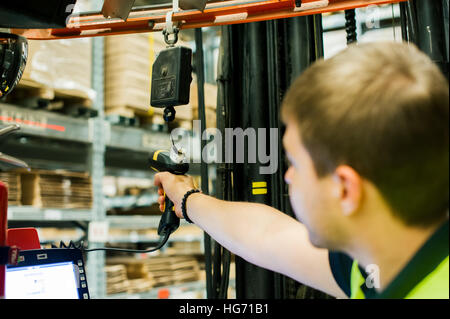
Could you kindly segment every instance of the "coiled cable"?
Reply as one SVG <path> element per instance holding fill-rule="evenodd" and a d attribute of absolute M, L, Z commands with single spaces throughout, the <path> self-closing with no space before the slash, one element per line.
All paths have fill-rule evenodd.
<path fill-rule="evenodd" d="M 358 42 L 357 41 L 357 31 L 356 33 L 357 28 L 356 26 L 355 9 L 347 9 L 349 10 L 345 10 L 345 17 L 346 23 L 345 23 L 347 38 L 347 45 Z"/>

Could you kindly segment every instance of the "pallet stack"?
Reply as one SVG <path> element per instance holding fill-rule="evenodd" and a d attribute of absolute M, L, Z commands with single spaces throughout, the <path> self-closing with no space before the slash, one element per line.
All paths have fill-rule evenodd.
<path fill-rule="evenodd" d="M 108 265 L 104 268 L 106 275 L 106 290 L 107 294 L 127 293 L 130 285 L 126 275 L 126 269 L 125 265 L 121 264 L 115 265 Z"/>
<path fill-rule="evenodd" d="M 148 270 L 154 278 L 155 286 L 162 286 L 178 284 L 198 280 L 200 276 L 200 269 L 199 264 L 196 258 L 189 256 L 162 256 L 160 257 L 152 257 L 147 259 L 145 263 Z"/>
<path fill-rule="evenodd" d="M 166 286 L 199 280 L 201 276 L 199 263 L 197 259 L 191 256 L 152 256 L 146 259 L 138 259 L 131 257 L 113 257 L 107 259 L 107 289 L 109 294 L 123 292 L 134 293 L 147 291 L 154 287 Z"/>
<path fill-rule="evenodd" d="M 88 174 L 63 171 L 32 171 L 31 173 L 21 173 L 22 195 L 21 199 L 23 205 L 29 205 L 41 208 L 58 208 L 81 209 L 90 209 L 92 205 L 92 189 L 91 180 Z"/>
<path fill-rule="evenodd" d="M 134 258 L 120 257 L 107 259 L 106 273 L 107 275 L 107 293 L 111 294 L 123 292 L 132 293 L 139 293 L 149 291 L 154 285 L 154 281 L 152 276 L 147 270 L 143 261 Z"/>

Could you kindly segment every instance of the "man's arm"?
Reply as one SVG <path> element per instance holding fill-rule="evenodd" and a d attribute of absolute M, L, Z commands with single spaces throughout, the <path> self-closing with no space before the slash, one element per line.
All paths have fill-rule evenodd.
<path fill-rule="evenodd" d="M 281 273 L 302 283 L 336 297 L 346 297 L 335 281 L 330 268 L 328 257 L 328 250 L 316 248 L 310 243 L 306 228 L 299 222 L 293 218 L 269 206 L 255 203 L 235 202 L 224 201 L 199 193 L 195 193 L 189 196 L 186 205 L 189 218 L 218 242 L 233 253 L 258 266 Z M 163 188 L 169 198 L 174 202 L 177 215 L 181 218 L 181 199 L 187 191 L 194 187 L 189 177 L 172 175 L 167 173 L 155 175 L 155 185 Z"/>

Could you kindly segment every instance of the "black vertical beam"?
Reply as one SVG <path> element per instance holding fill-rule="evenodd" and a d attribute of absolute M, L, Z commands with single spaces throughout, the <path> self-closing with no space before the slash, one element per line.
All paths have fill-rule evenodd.
<path fill-rule="evenodd" d="M 284 84 L 282 80 L 284 74 L 282 74 L 284 62 L 281 51 L 282 47 L 279 42 L 283 39 L 279 34 L 281 22 L 277 20 L 267 21 L 266 38 L 267 36 L 267 72 L 268 100 L 267 104 L 269 119 L 269 128 L 281 128 L 279 116 L 279 108 L 281 103 Z M 280 149 L 277 155 L 278 169 L 276 173 L 270 175 L 270 192 L 271 196 L 270 201 L 271 206 L 284 212 L 285 206 L 283 200 L 283 172 L 280 167 L 284 153 Z M 284 280 L 282 275 L 275 273 L 273 274 L 274 286 L 274 297 L 278 299 L 283 298 L 285 289 Z M 279 132 L 277 143 L 281 148 L 281 132 Z"/>
<path fill-rule="evenodd" d="M 234 92 L 232 77 L 231 60 L 228 53 L 231 52 L 230 33 L 230 28 L 226 27 L 222 27 L 221 44 L 219 50 L 219 55 L 217 75 L 217 86 L 218 88 L 216 114 L 217 124 L 217 129 L 224 135 L 225 128 L 230 127 L 230 103 L 228 103 L 231 92 Z M 232 200 L 232 185 L 231 164 L 220 161 L 217 163 L 216 194 L 217 198 L 228 201 Z M 219 252 L 222 257 L 222 269 L 220 279 L 220 284 L 217 293 L 217 298 L 222 299 L 226 299 L 228 290 L 231 259 L 231 253 L 222 246 Z M 225 146 L 222 142 L 222 150 L 221 154 L 225 154 Z M 214 243 L 219 246 L 218 242 Z"/>
<path fill-rule="evenodd" d="M 324 56 L 324 49 L 323 36 L 322 15 L 318 14 L 311 17 L 310 15 L 310 18 L 312 18 L 313 30 L 312 32 L 314 37 L 314 41 L 315 55 L 314 60 L 322 59 Z"/>
<path fill-rule="evenodd" d="M 197 77 L 198 103 L 199 118 L 201 122 L 200 136 L 201 144 L 201 150 L 203 150 L 206 144 L 206 141 L 202 139 L 202 135 L 206 128 L 206 122 L 204 90 L 204 68 L 203 45 L 203 36 L 201 27 L 200 28 L 195 29 L 195 39 L 196 49 L 194 57 L 195 69 Z M 205 231 L 204 236 L 205 263 L 207 299 L 214 297 L 212 271 L 211 238 Z M 209 186 L 208 167 L 203 161 L 202 155 L 201 158 L 201 189 L 204 194 L 209 194 Z"/>
<path fill-rule="evenodd" d="M 282 99 L 290 83 L 314 61 L 323 56 L 323 46 L 321 16 L 319 15 L 223 27 L 218 76 L 218 104 L 217 108 L 218 128 L 223 132 L 225 128 L 267 128 L 279 128 L 279 151 L 277 155 L 279 170 L 273 175 L 261 175 L 259 171 L 260 163 L 248 163 L 248 157 L 244 158 L 246 163 L 222 164 L 218 166 L 218 195 L 225 199 L 263 203 L 293 215 L 290 205 L 287 186 L 284 181 L 284 174 L 287 168 L 284 159 L 285 155 L 281 146 L 281 140 L 284 129 L 279 117 Z M 236 256 L 236 290 L 237 298 L 295 298 L 297 289 L 291 279 L 251 264 Z M 267 183 L 268 194 L 264 195 L 252 195 L 252 185 L 254 181 Z M 221 283 L 225 283 L 223 274 Z"/>
<path fill-rule="evenodd" d="M 349 10 L 345 10 L 345 16 L 346 22 L 345 27 L 346 25 L 347 40 L 347 44 L 349 45 L 357 42 L 357 34 L 356 29 L 357 31 L 356 22 L 356 16 L 355 9 L 347 9 Z"/>
<path fill-rule="evenodd" d="M 449 76 L 449 59 L 448 36 L 448 0 L 435 0 L 431 1 L 417 0 L 411 0 L 400 5 L 401 11 L 402 35 L 404 40 L 415 44 L 435 62 L 448 79 Z"/>
<path fill-rule="evenodd" d="M 270 128 L 267 106 L 268 94 L 267 82 L 268 76 L 266 65 L 267 57 L 267 42 L 266 33 L 267 23 L 261 22 L 243 25 L 233 26 L 233 45 L 234 75 L 238 75 L 237 84 L 240 89 L 238 94 L 239 104 L 235 105 L 232 121 L 232 127 L 238 127 L 244 130 L 248 128 Z M 271 194 L 272 188 L 270 175 L 261 175 L 259 171 L 260 165 L 256 163 L 248 163 L 248 155 L 246 151 L 244 164 L 236 163 L 233 166 L 234 195 L 236 200 L 271 204 Z M 273 273 L 249 263 L 236 256 L 236 298 L 260 298 L 267 299 L 274 298 Z M 268 191 L 267 195 L 252 195 L 252 182 L 266 182 Z M 245 145 L 247 150 L 248 141 Z"/>
<path fill-rule="evenodd" d="M 444 37 L 446 44 L 446 53 L 447 63 L 450 59 L 450 54 L 449 43 L 450 39 L 449 30 L 449 0 L 443 0 L 443 14 L 444 32 Z"/>
<path fill-rule="evenodd" d="M 280 146 L 282 136 L 285 128 L 279 118 L 282 99 L 286 91 L 294 80 L 317 59 L 323 58 L 323 40 L 322 15 L 314 15 L 287 19 L 278 21 L 278 54 L 276 68 L 277 78 L 278 82 L 276 90 L 280 96 L 276 106 L 276 112 L 271 114 L 276 114 L 279 127 L 280 127 Z M 275 298 L 298 298 L 298 292 L 300 287 L 303 292 L 302 297 L 306 295 L 313 298 L 323 298 L 328 296 L 308 287 L 304 286 L 285 276 L 278 274 L 274 274 L 275 278 Z M 287 185 L 284 181 L 284 175 L 287 169 L 284 150 L 280 147 L 279 170 L 276 174 L 279 186 L 278 192 L 280 207 L 274 206 L 290 216 L 295 217 L 290 205 Z"/>
<path fill-rule="evenodd" d="M 427 54 L 440 68 L 443 73 L 448 77 L 448 64 L 444 21 L 443 2 L 442 0 L 425 1 L 415 1 L 417 13 L 418 43 L 419 48 Z"/>
<path fill-rule="evenodd" d="M 408 27 L 409 23 L 408 18 L 408 2 L 401 2 L 399 5 L 400 11 L 400 15 L 401 27 L 402 37 L 403 41 L 408 41 Z"/>

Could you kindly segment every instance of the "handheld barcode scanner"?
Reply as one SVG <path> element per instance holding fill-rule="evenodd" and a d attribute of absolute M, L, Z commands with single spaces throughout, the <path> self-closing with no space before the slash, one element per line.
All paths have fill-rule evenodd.
<path fill-rule="evenodd" d="M 158 172 L 164 172 L 166 171 L 178 175 L 183 175 L 187 173 L 189 169 L 189 164 L 182 162 L 184 158 L 184 154 L 178 151 L 173 147 L 171 151 L 159 150 L 152 153 L 149 159 L 149 163 L 152 169 Z M 164 193 L 165 200 L 164 207 L 164 211 L 159 224 L 158 231 L 158 236 L 167 235 L 172 233 L 179 227 L 180 219 L 176 216 L 173 203 Z"/>

